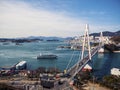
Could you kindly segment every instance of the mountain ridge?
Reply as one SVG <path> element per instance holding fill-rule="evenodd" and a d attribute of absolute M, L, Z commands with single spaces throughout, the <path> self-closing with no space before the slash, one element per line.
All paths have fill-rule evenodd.
<path fill-rule="evenodd" d="M 17 39 L 15 40 L 20 39 L 37 39 L 46 41 L 49 40 L 57 40 L 61 41 L 73 39 L 75 36 L 73 37 L 68 37 L 62 38 L 64 37 L 51 36 L 28 36 L 28 37 L 14 38 L 0 38 L 1 39 Z M 120 36 L 120 30 L 119 30 L 115 32 L 105 31 L 103 32 L 103 36 Z M 92 34 L 88 34 L 91 36 L 100 36 L 100 33 L 90 33 Z"/>
<path fill-rule="evenodd" d="M 120 30 L 119 30 L 115 32 L 106 31 L 102 32 L 103 34 L 103 36 L 120 36 Z M 91 33 L 90 36 L 100 36 L 100 33 Z"/>

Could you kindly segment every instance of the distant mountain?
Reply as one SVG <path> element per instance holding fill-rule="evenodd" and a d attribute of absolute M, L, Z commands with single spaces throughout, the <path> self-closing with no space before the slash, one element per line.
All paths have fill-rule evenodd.
<path fill-rule="evenodd" d="M 52 37 L 38 36 L 29 36 L 29 37 L 15 38 L 0 38 L 0 42 L 8 42 L 19 43 L 30 42 L 43 41 L 62 41 L 74 39 L 72 37 L 68 37 L 64 38 L 60 37 Z"/>
<path fill-rule="evenodd" d="M 105 31 L 103 32 L 103 36 L 120 36 L 120 29 L 119 31 L 113 32 Z M 100 33 L 93 33 L 91 34 L 89 35 L 91 36 L 100 36 Z"/>
<path fill-rule="evenodd" d="M 72 39 L 72 37 L 68 37 L 64 38 L 60 37 L 56 37 L 52 36 L 54 37 L 50 36 L 52 37 L 39 36 L 31 36 L 26 38 L 31 39 L 40 39 L 44 41 L 48 41 L 51 40 L 49 41 L 54 40 L 58 41 L 56 40 L 61 41 L 68 40 Z"/>

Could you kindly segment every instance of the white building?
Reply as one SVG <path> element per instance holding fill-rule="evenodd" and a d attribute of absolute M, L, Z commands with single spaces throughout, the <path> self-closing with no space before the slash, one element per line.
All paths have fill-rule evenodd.
<path fill-rule="evenodd" d="M 92 67 L 88 64 L 86 64 L 82 70 L 83 71 L 88 71 L 86 70 L 91 71 L 92 69 Z"/>
<path fill-rule="evenodd" d="M 119 76 L 120 74 L 120 69 L 116 68 L 112 68 L 111 70 L 111 74 L 114 75 L 115 75 Z"/>
<path fill-rule="evenodd" d="M 101 49 L 97 51 L 100 53 L 104 53 L 104 48 L 100 48 Z"/>
<path fill-rule="evenodd" d="M 103 43 L 107 44 L 111 43 L 109 39 L 111 38 L 108 36 L 103 36 L 102 40 L 103 38 Z M 95 40 L 99 42 L 100 40 L 101 42 L 101 37 L 99 36 L 94 38 L 96 39 Z"/>
<path fill-rule="evenodd" d="M 20 62 L 16 65 L 16 69 L 19 70 L 26 69 L 27 65 L 26 61 L 22 61 Z"/>

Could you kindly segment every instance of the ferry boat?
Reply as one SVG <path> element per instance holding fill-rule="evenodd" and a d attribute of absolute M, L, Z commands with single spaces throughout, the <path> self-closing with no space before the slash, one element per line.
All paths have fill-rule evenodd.
<path fill-rule="evenodd" d="M 40 53 L 37 57 L 37 59 L 57 59 L 57 56 L 52 54 L 42 54 Z"/>

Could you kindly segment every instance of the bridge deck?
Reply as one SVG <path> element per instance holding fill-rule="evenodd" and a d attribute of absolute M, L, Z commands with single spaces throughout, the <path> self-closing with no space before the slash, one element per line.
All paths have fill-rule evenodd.
<path fill-rule="evenodd" d="M 85 56 L 82 60 L 80 60 L 72 67 L 66 72 L 70 75 L 72 76 L 69 78 L 73 78 L 78 72 L 82 70 L 83 67 L 87 64 L 90 59 L 89 60 L 89 55 Z M 91 57 L 95 55 L 97 53 L 101 46 L 97 46 L 99 47 L 94 48 L 91 53 Z"/>

